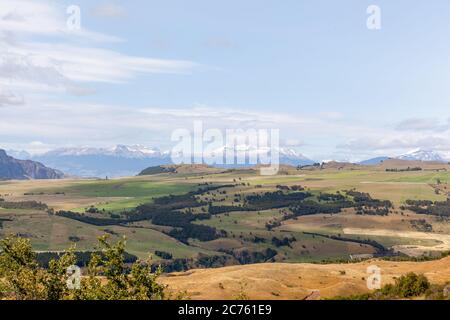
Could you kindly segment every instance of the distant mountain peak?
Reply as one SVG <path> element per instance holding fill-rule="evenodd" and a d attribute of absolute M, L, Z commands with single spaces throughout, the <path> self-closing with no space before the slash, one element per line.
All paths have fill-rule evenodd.
<path fill-rule="evenodd" d="M 364 165 L 376 165 L 382 163 L 387 160 L 391 159 L 390 157 L 384 156 L 379 156 L 381 157 L 377 157 L 362 161 L 357 164 Z"/>
<path fill-rule="evenodd" d="M 300 159 L 305 160 L 311 160 L 309 159 L 301 153 L 295 150 L 296 149 L 282 147 L 282 148 L 279 149 L 280 155 L 282 155 L 288 157 Z"/>
<path fill-rule="evenodd" d="M 171 150 L 161 151 L 160 149 L 137 144 L 133 145 L 127 145 L 119 144 L 114 146 L 103 148 L 84 147 L 64 148 L 56 149 L 40 155 L 33 156 L 32 159 L 47 164 L 52 167 L 72 175 L 88 177 L 102 177 L 106 176 L 113 177 L 135 175 L 145 168 L 155 166 L 173 164 Z M 288 148 L 278 148 L 279 153 L 280 163 L 293 166 L 314 164 L 314 162 L 295 150 Z M 232 151 L 239 152 L 245 152 L 249 155 L 255 156 L 267 154 L 271 148 L 257 148 L 243 144 L 242 145 L 229 147 L 225 146 L 218 149 L 215 151 L 226 153 Z"/>
<path fill-rule="evenodd" d="M 153 156 L 157 156 L 161 155 L 161 153 L 159 149 L 147 147 L 142 145 L 133 145 L 129 146 L 123 145 L 116 145 L 110 149 L 113 154 L 122 155 L 132 157 L 140 157 Z"/>
<path fill-rule="evenodd" d="M 420 148 L 412 150 L 396 158 L 403 160 L 420 161 L 427 161 L 444 162 L 446 161 L 445 157 L 442 153 L 431 150 L 423 149 Z"/>
<path fill-rule="evenodd" d="M 83 147 L 61 148 L 50 151 L 44 154 L 33 157 L 34 159 L 50 165 L 72 175 L 87 177 L 102 177 L 106 176 L 111 177 L 128 176 L 132 176 L 138 173 L 144 168 L 151 166 L 170 164 L 171 162 L 169 153 L 161 153 L 159 149 L 138 145 L 127 145 L 120 144 L 109 147 L 103 148 Z"/>
<path fill-rule="evenodd" d="M 49 156 L 101 156 L 99 155 L 108 156 L 114 156 L 130 158 L 140 158 L 160 156 L 161 154 L 160 149 L 146 147 L 141 145 L 134 145 L 130 146 L 124 145 L 117 145 L 107 148 L 78 147 L 70 148 L 61 148 L 53 150 L 48 152 L 43 155 L 44 157 Z"/>

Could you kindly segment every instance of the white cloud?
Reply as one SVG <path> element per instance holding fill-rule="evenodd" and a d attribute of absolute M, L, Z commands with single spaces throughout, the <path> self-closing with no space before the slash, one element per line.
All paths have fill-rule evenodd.
<path fill-rule="evenodd" d="M 108 49 L 101 48 L 101 41 L 117 41 L 117 38 L 91 31 L 83 28 L 79 31 L 72 31 L 67 28 L 66 21 L 67 17 L 65 8 L 49 1 L 13 0 L 1 0 L 0 8 L 0 93 L 8 89 L 9 93 L 0 95 L 0 105 L 16 105 L 23 100 L 16 97 L 24 97 L 45 91 L 60 91 L 78 95 L 86 95 L 94 92 L 89 87 L 89 83 L 118 83 L 128 81 L 143 74 L 160 73 L 174 74 L 189 72 L 197 65 L 189 61 L 167 60 L 127 55 Z M 30 41 L 36 36 L 42 36 L 39 41 Z"/>
<path fill-rule="evenodd" d="M 126 11 L 122 6 L 112 3 L 104 3 L 94 8 L 93 13 L 95 16 L 104 17 L 122 17 L 126 15 Z"/>
<path fill-rule="evenodd" d="M 27 0 L 3 0 L 0 4 L 0 28 L 1 32 L 10 32 L 21 35 L 35 35 L 61 37 L 74 37 L 87 40 L 116 42 L 122 40 L 117 37 L 91 31 L 84 28 L 75 31 L 67 29 L 67 18 L 69 17 L 66 12 L 67 8 L 61 5 L 58 5 L 51 1 L 41 0 L 37 1 Z"/>
<path fill-rule="evenodd" d="M 322 140 L 324 144 L 330 145 L 330 137 L 336 137 L 336 132 L 340 132 L 339 138 L 348 138 L 360 129 L 344 123 L 330 123 L 329 119 L 316 115 L 305 116 L 275 113 L 251 112 L 245 112 L 230 108 L 219 108 L 200 106 L 181 108 L 157 108 L 151 107 L 138 109 L 121 106 L 90 104 L 45 103 L 38 100 L 32 103 L 33 107 L 25 106 L 0 109 L 0 137 L 9 137 L 17 143 L 16 149 L 32 140 L 42 141 L 46 144 L 59 146 L 76 145 L 104 147 L 113 144 L 140 144 L 163 148 L 171 146 L 170 138 L 173 131 L 177 129 L 185 129 L 192 130 L 194 122 L 199 120 L 203 121 L 205 129 L 212 128 L 221 130 L 232 129 L 266 129 L 277 128 L 281 130 L 283 145 L 309 148 L 308 155 L 316 146 L 318 140 Z"/>
<path fill-rule="evenodd" d="M 7 90 L 1 90 L 0 93 L 0 107 L 5 106 L 12 105 L 14 106 L 26 104 L 23 95 L 19 95 Z"/>
<path fill-rule="evenodd" d="M 438 134 L 430 135 L 422 134 L 418 133 L 414 134 L 400 134 L 393 132 L 392 135 L 387 132 L 380 132 L 376 135 L 368 136 L 348 140 L 346 143 L 338 145 L 338 149 L 343 149 L 351 151 L 368 152 L 387 155 L 390 156 L 403 153 L 412 149 L 423 149 L 439 151 L 450 151 L 450 136 L 445 134 L 437 135 Z"/>
<path fill-rule="evenodd" d="M 102 146 L 118 143 L 131 144 L 139 143 L 154 146 L 168 143 L 172 130 L 179 128 L 191 129 L 194 120 L 204 120 L 205 127 L 222 129 L 231 128 L 280 128 L 285 145 L 300 146 L 309 157 L 317 159 L 333 156 L 359 158 L 372 154 L 383 155 L 393 155 L 415 148 L 450 150 L 449 122 L 431 118 L 419 118 L 407 119 L 392 127 L 381 127 L 376 124 L 349 121 L 344 114 L 333 112 L 304 116 L 296 114 L 242 111 L 242 108 L 216 108 L 201 105 L 183 108 L 147 108 L 135 109 L 123 106 L 112 106 L 97 104 L 70 104 L 66 102 L 55 102 L 56 94 L 67 93 L 78 96 L 96 93 L 91 85 L 97 83 L 121 83 L 130 81 L 144 74 L 174 74 L 191 72 L 197 65 L 191 61 L 168 60 L 128 55 L 112 50 L 111 46 L 122 39 L 83 28 L 76 32 L 68 30 L 66 24 L 66 8 L 53 1 L 36 0 L 0 0 L 0 137 L 11 146 L 21 146 L 34 152 L 68 144 Z M 120 16 L 124 13 L 120 7 L 107 3 L 95 9 L 97 14 L 103 16 Z M 211 39 L 209 45 L 220 47 L 229 47 L 233 44 L 226 39 Z M 38 145 L 29 141 L 42 141 Z M 108 42 L 108 50 L 103 46 Z"/>
<path fill-rule="evenodd" d="M 154 147 L 167 148 L 171 146 L 170 138 L 173 131 L 177 129 L 193 129 L 194 121 L 203 121 L 204 129 L 212 128 L 221 130 L 232 129 L 265 129 L 276 128 L 280 129 L 282 145 L 298 147 L 300 152 L 313 159 L 322 159 L 329 158 L 338 159 L 363 160 L 373 156 L 395 156 L 417 148 L 433 149 L 437 151 L 450 151 L 450 136 L 444 133 L 426 134 L 426 132 L 400 132 L 395 129 L 372 127 L 365 123 L 355 123 L 341 116 L 339 121 L 332 121 L 320 114 L 304 116 L 300 115 L 251 111 L 240 111 L 239 109 L 198 106 L 182 108 L 130 108 L 125 106 L 111 105 L 49 102 L 34 100 L 26 105 L 17 106 L 13 108 L 0 108 L 0 137 L 8 142 L 8 149 L 24 149 L 30 152 L 64 146 L 82 146 L 103 147 L 115 144 L 141 144 Z M 30 146 L 29 141 L 42 141 L 45 145 L 37 146 Z M 4 146 L 6 141 L 0 141 L 0 145 Z"/>
<path fill-rule="evenodd" d="M 435 118 L 411 118 L 403 121 L 399 123 L 396 127 L 397 130 L 402 131 L 426 131 L 439 132 L 446 131 L 450 129 L 450 123 L 449 119 L 445 122 Z"/>

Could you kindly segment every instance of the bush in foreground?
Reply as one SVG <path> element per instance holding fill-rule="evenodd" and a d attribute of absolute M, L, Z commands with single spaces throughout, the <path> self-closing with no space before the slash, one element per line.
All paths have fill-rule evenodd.
<path fill-rule="evenodd" d="M 396 279 L 394 284 L 387 284 L 380 289 L 373 292 L 359 295 L 355 295 L 347 297 L 335 297 L 334 300 L 385 300 L 408 299 L 420 297 L 426 297 L 431 287 L 430 283 L 424 275 L 418 275 L 411 272 Z"/>
<path fill-rule="evenodd" d="M 102 254 L 93 254 L 87 269 L 87 275 L 81 278 L 79 288 L 70 290 L 68 284 L 72 278 L 67 271 L 69 267 L 75 265 L 76 259 L 72 249 L 57 259 L 51 260 L 48 267 L 44 269 L 39 266 L 29 240 L 15 237 L 7 238 L 0 241 L 0 299 L 37 300 L 156 300 L 169 298 L 166 293 L 166 287 L 156 282 L 161 272 L 151 273 L 149 266 L 136 261 L 130 267 L 124 263 L 125 241 L 120 241 L 114 245 L 109 243 L 107 235 L 99 238 L 99 244 L 102 250 Z"/>

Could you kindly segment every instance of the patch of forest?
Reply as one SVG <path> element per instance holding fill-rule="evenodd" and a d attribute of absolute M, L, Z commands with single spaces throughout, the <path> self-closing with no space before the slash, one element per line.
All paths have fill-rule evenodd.
<path fill-rule="evenodd" d="M 256 210 L 263 210 L 279 208 L 288 207 L 299 203 L 312 196 L 312 194 L 308 192 L 301 192 L 285 193 L 282 191 L 278 191 L 274 192 L 267 192 L 263 194 L 253 195 L 247 196 L 245 199 L 245 208 Z"/>
<path fill-rule="evenodd" d="M 217 268 L 234 265 L 242 265 L 249 264 L 273 262 L 274 257 L 279 253 L 275 250 L 270 248 L 259 250 L 240 249 L 228 250 L 218 250 L 224 253 L 223 255 L 207 255 L 199 253 L 196 258 L 182 258 L 159 261 L 151 266 L 155 272 L 160 266 L 165 273 L 186 271 L 191 269 L 206 268 Z M 164 253 L 170 255 L 170 253 Z"/>
<path fill-rule="evenodd" d="M 40 252 L 36 254 L 36 259 L 40 266 L 44 268 L 49 268 L 49 261 L 56 260 L 62 257 L 66 252 Z M 86 267 L 89 263 L 93 254 L 99 255 L 104 259 L 104 253 L 100 251 L 94 251 L 96 252 L 88 251 L 75 251 L 74 253 L 76 260 L 76 265 L 80 267 Z M 135 263 L 138 259 L 138 257 L 129 253 L 124 252 L 124 263 L 130 264 Z"/>
<path fill-rule="evenodd" d="M 419 214 L 438 216 L 445 217 L 450 217 L 450 198 L 445 201 L 437 201 L 435 202 L 427 200 L 406 200 L 406 206 L 401 207 L 402 210 L 409 210 Z"/>
<path fill-rule="evenodd" d="M 5 201 L 4 199 L 0 198 L 0 208 L 9 209 L 32 210 L 30 209 L 39 210 L 47 210 L 48 206 L 45 204 L 40 202 L 34 201 L 21 201 L 17 202 Z"/>
<path fill-rule="evenodd" d="M 350 190 L 345 192 L 347 196 L 351 196 L 355 204 L 354 206 L 356 209 L 356 213 L 360 215 L 372 215 L 387 216 L 393 207 L 392 201 L 386 200 L 381 200 L 372 198 L 368 193 L 362 193 L 354 190 Z"/>

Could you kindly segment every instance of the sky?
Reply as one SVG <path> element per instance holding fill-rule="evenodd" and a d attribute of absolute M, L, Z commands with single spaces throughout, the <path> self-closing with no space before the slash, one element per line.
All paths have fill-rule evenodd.
<path fill-rule="evenodd" d="M 377 156 L 394 156 L 418 148 L 450 152 L 450 2 L 446 0 L 414 3 L 404 0 L 314 0 L 254 1 L 167 0 L 163 1 L 135 0 L 123 1 L 0 0 L 0 148 L 40 153 L 56 148 L 81 146 L 104 147 L 120 144 L 140 144 L 163 149 L 171 147 L 171 132 L 181 128 L 192 129 L 194 121 L 202 120 L 206 128 L 280 128 L 281 144 L 294 149 L 315 160 L 333 159 L 355 161 Z M 381 30 L 372 30 L 367 27 L 367 8 L 375 4 L 380 10 Z M 80 10 L 80 29 L 73 30 L 66 25 L 72 16 L 67 10 L 75 4 Z"/>

